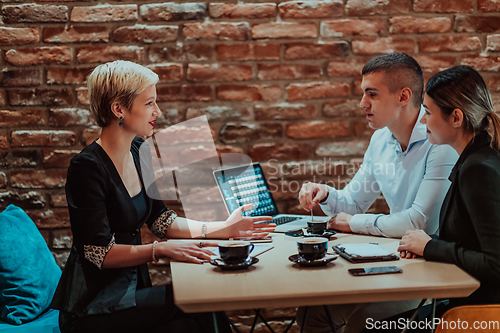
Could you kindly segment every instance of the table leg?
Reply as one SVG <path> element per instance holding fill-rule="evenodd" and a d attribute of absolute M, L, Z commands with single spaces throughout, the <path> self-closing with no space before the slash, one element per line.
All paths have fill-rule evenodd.
<path fill-rule="evenodd" d="M 293 325 L 295 321 L 295 316 L 291 321 L 287 327 L 284 331 L 283 333 L 287 333 L 291 328 Z"/>
<path fill-rule="evenodd" d="M 219 333 L 218 328 L 217 320 L 216 316 L 216 312 L 212 312 L 213 319 L 214 323 L 214 331 L 215 333 Z"/>
<path fill-rule="evenodd" d="M 256 314 L 251 328 L 250 333 L 252 333 L 254 330 L 257 320 L 260 318 L 261 320 L 265 325 L 271 333 L 275 333 L 274 331 L 260 313 L 260 310 L 262 309 L 254 309 L 255 314 Z"/>
<path fill-rule="evenodd" d="M 427 300 L 428 299 L 422 299 L 422 300 L 417 308 L 414 312 L 409 321 L 410 322 L 414 321 L 418 314 L 418 313 L 424 304 Z M 401 333 L 406 333 L 408 331 L 408 327 L 405 327 L 402 331 Z"/>
<path fill-rule="evenodd" d="M 258 311 L 254 309 L 254 312 L 255 310 L 257 316 L 258 316 L 268 329 L 271 333 L 275 333 L 274 331 L 267 322 L 265 318 L 264 319 L 260 313 L 260 309 L 258 309 Z"/>
<path fill-rule="evenodd" d="M 258 319 L 258 313 L 260 313 L 260 309 L 254 309 L 255 314 L 256 313 L 254 318 L 250 332 L 251 333 L 254 331 L 255 326 Z"/>
<path fill-rule="evenodd" d="M 436 299 L 432 299 L 432 307 L 431 318 L 431 322 L 434 323 L 435 314 L 436 306 Z M 430 332 L 432 333 L 436 330 L 432 327 L 431 326 Z"/>
<path fill-rule="evenodd" d="M 240 329 L 237 327 L 233 320 L 231 320 L 227 314 L 228 313 L 223 312 L 224 315 L 228 321 L 232 329 L 237 333 L 241 333 Z"/>
<path fill-rule="evenodd" d="M 302 322 L 303 323 L 301 329 L 300 333 L 304 333 L 305 332 L 305 328 L 307 325 L 307 321 L 309 310 L 309 306 L 308 306 L 305 308 L 304 315 Z"/>

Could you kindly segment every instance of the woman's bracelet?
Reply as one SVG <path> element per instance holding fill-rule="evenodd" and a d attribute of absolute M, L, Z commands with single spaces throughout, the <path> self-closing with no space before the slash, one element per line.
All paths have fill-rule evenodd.
<path fill-rule="evenodd" d="M 159 262 L 160 261 L 156 258 L 155 253 L 156 245 L 158 242 L 156 239 L 153 243 L 152 248 L 152 262 L 155 264 Z"/>
<path fill-rule="evenodd" d="M 202 225 L 201 233 L 201 237 L 204 239 L 206 239 L 207 226 L 207 222 L 204 222 Z"/>

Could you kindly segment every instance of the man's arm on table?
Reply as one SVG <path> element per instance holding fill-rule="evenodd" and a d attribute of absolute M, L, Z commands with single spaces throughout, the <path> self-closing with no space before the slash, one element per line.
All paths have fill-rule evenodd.
<path fill-rule="evenodd" d="M 448 177 L 457 157 L 456 153 L 450 146 L 433 146 L 427 156 L 426 169 L 412 205 L 405 210 L 387 215 L 383 214 L 363 214 L 375 199 L 379 192 L 363 191 L 353 192 L 349 185 L 342 191 L 331 190 L 328 198 L 322 205 L 323 211 L 327 212 L 325 205 L 329 207 L 330 215 L 340 212 L 355 214 L 350 221 L 349 226 L 354 233 L 368 234 L 389 237 L 402 237 L 408 229 L 421 229 L 431 234 L 437 231 L 439 211 L 450 184 Z M 352 210 L 353 204 L 363 211 Z M 368 202 L 370 192 L 372 193 L 372 201 Z M 333 212 L 330 207 L 335 207 Z M 370 176 L 365 178 L 369 180 Z"/>
<path fill-rule="evenodd" d="M 374 202 L 381 192 L 379 185 L 374 177 L 371 159 L 371 146 L 369 146 L 364 156 L 363 162 L 352 180 L 342 190 L 338 190 L 328 185 L 329 192 L 326 200 L 320 202 L 320 206 L 326 215 L 332 216 L 342 212 L 350 214 L 357 214 L 364 213 L 371 205 Z"/>

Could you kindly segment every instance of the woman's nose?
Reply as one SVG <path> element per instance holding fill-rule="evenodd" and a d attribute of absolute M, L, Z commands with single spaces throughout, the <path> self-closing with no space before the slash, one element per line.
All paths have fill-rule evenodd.
<path fill-rule="evenodd" d="M 161 115 L 161 111 L 157 104 L 155 102 L 155 106 L 156 106 L 154 111 L 153 113 L 156 117 L 160 117 Z"/>

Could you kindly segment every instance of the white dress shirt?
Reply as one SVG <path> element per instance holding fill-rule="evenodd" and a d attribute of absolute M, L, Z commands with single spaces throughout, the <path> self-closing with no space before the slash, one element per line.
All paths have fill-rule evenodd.
<path fill-rule="evenodd" d="M 378 235 L 389 237 L 402 237 L 408 229 L 423 229 L 429 234 L 437 233 L 439 213 L 445 195 L 450 185 L 448 178 L 458 158 L 456 151 L 448 145 L 434 145 L 429 142 L 425 125 L 419 122 L 425 111 L 422 106 L 417 121 L 413 129 L 407 149 L 403 152 L 399 143 L 388 128 L 378 129 L 372 136 L 361 166 L 357 173 L 345 188 L 341 191 L 329 186 L 329 196 L 320 206 L 327 215 L 334 215 L 341 212 L 354 214 L 350 222 L 350 229 L 356 233 Z M 382 192 L 390 210 L 390 214 L 363 214 Z"/>

